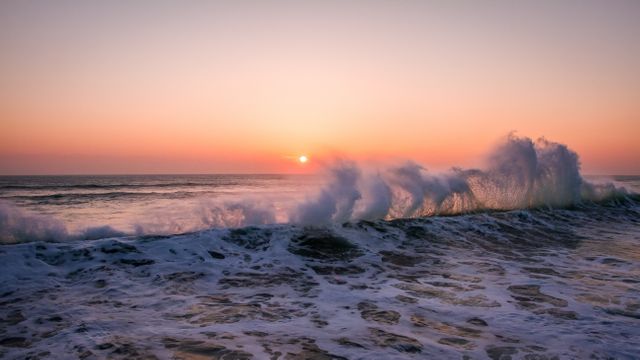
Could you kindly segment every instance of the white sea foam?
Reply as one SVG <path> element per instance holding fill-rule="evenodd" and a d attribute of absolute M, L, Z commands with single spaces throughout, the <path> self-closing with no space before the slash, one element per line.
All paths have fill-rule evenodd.
<path fill-rule="evenodd" d="M 638 243 L 638 201 L 623 206 L 595 205 L 569 209 L 539 209 L 388 221 L 368 221 L 312 227 L 289 225 L 267 225 L 238 229 L 217 229 L 162 238 L 121 238 L 65 243 L 28 243 L 3 246 L 0 267 L 0 318 L 4 323 L 0 342 L 0 357 L 27 358 L 36 354 L 51 359 L 92 356 L 99 358 L 184 358 L 212 354 L 226 358 L 269 358 L 276 352 L 295 358 L 403 359 L 408 358 L 496 358 L 503 355 L 537 358 L 635 358 L 640 334 L 636 326 L 640 305 L 634 285 L 640 280 Z"/>
<path fill-rule="evenodd" d="M 388 219 L 424 216 L 460 214 L 485 210 L 501 210 L 524 209 L 544 206 L 559 207 L 574 205 L 586 201 L 602 200 L 612 196 L 625 194 L 626 190 L 610 184 L 590 184 L 580 174 L 579 156 L 565 145 L 542 139 L 536 141 L 509 135 L 505 141 L 492 152 L 484 169 L 462 169 L 456 168 L 444 173 L 431 173 L 415 162 L 408 162 L 403 165 L 381 170 L 372 174 L 363 173 L 355 163 L 341 162 L 328 168 L 328 183 L 319 191 L 317 196 L 295 208 L 290 218 L 293 223 L 311 224 L 363 219 Z"/>
<path fill-rule="evenodd" d="M 306 195 L 257 193 L 250 195 L 240 193 L 230 196 L 212 198 L 207 196 L 187 201 L 173 201 L 131 216 L 124 224 L 101 223 L 71 228 L 63 221 L 55 217 L 29 212 L 7 202 L 0 203 L 0 242 L 5 243 L 46 240 L 91 239 L 128 235 L 168 235 L 208 229 L 283 223 L 310 225 L 323 225 L 350 221 L 404 218 L 440 215 L 453 215 L 489 210 L 506 210 L 542 207 L 564 207 L 591 201 L 600 201 L 627 194 L 627 190 L 609 182 L 589 182 L 581 176 L 578 155 L 565 145 L 542 139 L 536 141 L 511 134 L 491 152 L 484 167 L 480 169 L 464 169 L 456 168 L 440 173 L 431 172 L 421 165 L 411 161 L 392 167 L 376 169 L 363 169 L 354 161 L 340 160 L 329 165 L 325 170 L 325 182 Z M 202 182 L 191 183 L 201 191 L 207 188 Z M 89 188 L 92 196 L 96 196 L 94 186 L 84 184 L 84 188 Z M 168 186 L 181 185 L 177 184 L 157 184 L 164 189 Z"/>

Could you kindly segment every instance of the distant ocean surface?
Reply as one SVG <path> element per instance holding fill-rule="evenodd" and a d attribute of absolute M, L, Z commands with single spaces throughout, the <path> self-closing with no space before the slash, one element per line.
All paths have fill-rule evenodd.
<path fill-rule="evenodd" d="M 37 176 L 31 177 L 0 177 L 0 327 L 0 358 L 15 359 L 426 359 L 639 359 L 640 346 L 640 176 L 581 177 L 576 156 L 561 145 L 542 143 L 535 154 L 518 139 L 486 170 L 453 170 L 449 173 L 433 175 L 412 163 L 379 173 L 368 173 L 348 163 L 339 164 L 325 177 L 274 175 Z M 513 157 L 523 147 L 522 157 Z"/>
<path fill-rule="evenodd" d="M 269 201 L 276 209 L 318 186 L 318 179 L 308 175 L 106 175 L 94 176 L 84 175 L 80 176 L 0 176 L 0 200 L 32 213 L 51 217 L 62 221 L 71 233 L 87 227 L 107 225 L 127 233 L 135 233 L 136 227 L 145 225 L 161 233 L 193 231 L 216 225 L 216 223 L 201 223 L 202 209 L 212 203 L 220 204 L 230 201 L 262 202 Z"/>
<path fill-rule="evenodd" d="M 234 222 L 233 217 L 214 219 L 211 210 L 228 203 L 267 204 L 275 222 L 287 222 L 291 205 L 314 196 L 325 180 L 319 177 L 308 175 L 107 175 L 91 176 L 87 175 L 53 176 L 0 176 L 0 201 L 29 213 L 46 216 L 59 221 L 71 234 L 85 228 L 107 226 L 127 234 L 136 234 L 136 230 L 145 234 L 164 234 L 179 233 L 216 227 L 251 225 L 239 220 Z M 596 182 L 609 182 L 634 192 L 640 192 L 640 176 L 590 176 L 586 180 Z"/>

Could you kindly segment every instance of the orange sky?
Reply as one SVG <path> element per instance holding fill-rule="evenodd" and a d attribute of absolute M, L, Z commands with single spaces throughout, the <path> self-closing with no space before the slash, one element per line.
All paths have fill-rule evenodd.
<path fill-rule="evenodd" d="M 519 136 L 542 137 L 567 144 L 580 154 L 585 173 L 616 174 L 640 174 L 640 41 L 640 2 L 538 1 L 525 5 L 508 1 L 423 2 L 424 1 L 298 1 L 176 2 L 2 1 L 0 10 L 0 174 L 127 173 L 306 172 L 335 155 L 373 163 L 410 158 L 437 170 L 453 166 L 474 166 L 499 138 L 514 130 Z M 299 154 L 307 154 L 312 160 L 303 167 L 294 160 Z"/>

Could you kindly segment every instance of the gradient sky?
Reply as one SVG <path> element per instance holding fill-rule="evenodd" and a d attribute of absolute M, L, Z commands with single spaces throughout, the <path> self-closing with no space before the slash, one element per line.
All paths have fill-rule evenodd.
<path fill-rule="evenodd" d="M 3 0 L 0 5 L 0 174 L 126 173 L 305 172 L 324 160 L 337 155 L 371 163 L 410 158 L 436 170 L 453 166 L 474 166 L 498 139 L 515 130 L 519 136 L 544 137 L 567 144 L 580 154 L 585 174 L 640 174 L 640 1 L 551 0 L 547 1 L 422 1 L 418 0 L 350 1 L 325 0 L 311 1 L 54 1 Z M 303 166 L 294 161 L 299 154 L 307 154 L 312 160 Z"/>

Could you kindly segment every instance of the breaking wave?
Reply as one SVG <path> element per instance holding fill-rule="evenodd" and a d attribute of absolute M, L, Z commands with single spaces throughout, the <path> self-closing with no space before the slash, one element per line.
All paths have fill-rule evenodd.
<path fill-rule="evenodd" d="M 565 145 L 541 139 L 535 141 L 510 135 L 505 142 L 495 149 L 488 159 L 486 169 L 466 169 L 454 168 L 445 173 L 431 173 L 417 163 L 409 162 L 403 165 L 374 173 L 363 173 L 355 163 L 345 161 L 339 162 L 329 169 L 329 182 L 316 197 L 301 204 L 296 208 L 291 219 L 296 223 L 311 224 L 348 221 L 362 219 L 387 219 L 459 214 L 489 210 L 507 210 L 543 207 L 563 207 L 575 205 L 587 201 L 600 201 L 629 194 L 626 189 L 617 187 L 612 184 L 591 184 L 581 177 L 578 155 Z"/>
<path fill-rule="evenodd" d="M 187 223 L 174 220 L 169 209 L 166 214 L 156 213 L 132 225 L 134 231 L 129 233 L 106 226 L 91 227 L 72 234 L 60 220 L 48 216 L 30 214 L 8 203 L 0 203 L 0 243 L 11 243 L 33 241 L 58 241 L 70 239 L 91 239 L 129 235 L 174 234 L 206 229 L 284 223 L 315 226 L 362 220 L 384 220 L 474 213 L 484 211 L 567 207 L 618 199 L 638 199 L 628 190 L 609 183 L 597 184 L 586 181 L 581 175 L 579 156 L 565 145 L 549 141 L 543 138 L 536 141 L 525 137 L 510 135 L 490 154 L 484 169 L 467 169 L 455 168 L 443 173 L 433 173 L 413 161 L 386 169 L 363 169 L 353 161 L 339 160 L 326 169 L 326 182 L 313 194 L 305 199 L 286 202 L 276 207 L 272 198 L 246 198 L 239 201 L 219 201 L 202 199 L 197 206 L 187 210 L 191 218 Z"/>

